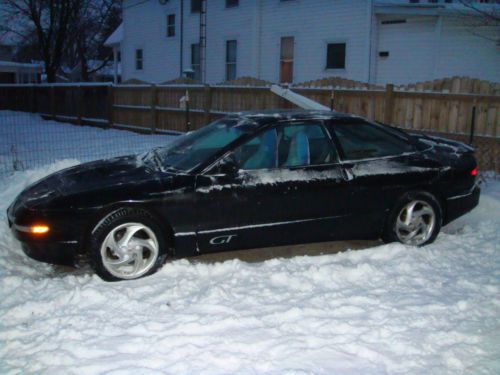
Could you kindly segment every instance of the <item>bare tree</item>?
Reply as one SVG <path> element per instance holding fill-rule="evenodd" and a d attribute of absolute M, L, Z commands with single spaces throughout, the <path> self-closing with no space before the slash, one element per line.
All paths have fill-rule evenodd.
<path fill-rule="evenodd" d="M 81 74 L 80 79 L 85 81 L 89 80 L 89 76 L 106 65 L 110 58 L 111 52 L 103 47 L 103 43 L 109 35 L 121 22 L 119 0 L 3 0 L 2 9 L 7 20 L 1 27 L 0 32 L 8 32 L 17 36 L 19 48 L 22 57 L 38 52 L 33 57 L 43 60 L 48 82 L 54 82 L 63 64 L 72 67 L 78 66 Z M 89 60 L 99 60 L 100 64 L 89 66 Z"/>
<path fill-rule="evenodd" d="M 83 0 L 3 0 L 3 10 L 8 23 L 2 28 L 18 36 L 20 44 L 30 42 L 34 36 L 39 54 L 44 63 L 48 82 L 55 82 L 57 71 L 60 69 L 64 54 L 64 49 L 67 44 L 68 38 L 68 31 L 71 23 L 75 21 Z"/>
<path fill-rule="evenodd" d="M 107 65 L 112 55 L 110 50 L 103 45 L 107 37 L 111 34 L 121 21 L 120 8 L 120 1 L 116 0 L 84 0 L 79 12 L 78 21 L 72 24 L 67 51 L 71 66 L 78 66 L 80 74 L 80 80 L 85 81 L 89 80 L 91 74 L 98 71 Z M 92 60 L 93 64 L 89 64 Z"/>

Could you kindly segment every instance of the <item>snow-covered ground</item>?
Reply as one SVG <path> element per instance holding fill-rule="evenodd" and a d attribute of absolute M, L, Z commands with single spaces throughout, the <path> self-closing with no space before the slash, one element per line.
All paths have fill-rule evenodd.
<path fill-rule="evenodd" d="M 142 135 L 129 131 L 113 129 L 104 129 L 88 126 L 78 126 L 50 120 L 43 120 L 39 115 L 22 112 L 0 110 L 0 177 L 15 170 L 26 170 L 46 165 L 62 159 L 75 158 L 83 162 L 123 155 L 140 153 L 155 147 L 165 145 L 174 138 L 170 135 Z"/>
<path fill-rule="evenodd" d="M 500 181 L 492 181 L 485 184 L 480 207 L 446 228 L 434 244 L 422 249 L 395 244 L 331 255 L 277 259 L 251 264 L 236 260 L 215 263 L 181 260 L 170 262 L 156 275 L 136 281 L 107 284 L 87 271 L 65 273 L 27 258 L 7 228 L 5 214 L 6 207 L 24 187 L 42 176 L 77 162 L 68 160 L 32 171 L 18 173 L 0 181 L 0 373 L 79 374 L 397 374 L 499 374 L 500 367 Z"/>
<path fill-rule="evenodd" d="M 29 184 L 53 171 L 78 163 L 76 159 L 52 162 L 69 156 L 83 161 L 96 154 L 138 152 L 166 141 L 163 137 L 140 136 L 125 132 L 87 128 L 43 121 L 37 116 L 0 111 L 0 143 L 5 143 L 1 136 L 16 140 L 19 150 L 37 141 L 30 133 L 43 125 L 53 134 L 66 133 L 66 137 L 43 140 L 39 158 L 50 165 L 0 178 L 0 374 L 271 374 L 458 374 L 499 374 L 500 367 L 500 181 L 492 179 L 485 185 L 480 207 L 446 228 L 433 245 L 418 249 L 395 244 L 331 255 L 270 260 L 251 264 L 236 260 L 214 263 L 201 262 L 195 259 L 169 262 L 158 274 L 134 282 L 105 283 L 88 271 L 65 272 L 27 258 L 7 227 L 5 210 L 19 192 Z M 68 153 L 75 146 L 84 156 Z"/>

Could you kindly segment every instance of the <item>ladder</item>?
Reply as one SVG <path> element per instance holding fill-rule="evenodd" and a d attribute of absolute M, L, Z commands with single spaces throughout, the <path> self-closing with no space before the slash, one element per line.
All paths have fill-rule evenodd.
<path fill-rule="evenodd" d="M 201 0 L 200 19 L 199 43 L 200 65 L 200 79 L 203 84 L 206 80 L 206 42 L 207 36 L 206 38 L 207 15 L 207 0 Z"/>

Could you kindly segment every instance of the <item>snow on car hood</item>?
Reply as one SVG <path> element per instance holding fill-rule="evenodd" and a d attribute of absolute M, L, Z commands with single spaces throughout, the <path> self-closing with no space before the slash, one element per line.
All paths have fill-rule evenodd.
<path fill-rule="evenodd" d="M 156 173 L 154 169 L 149 168 L 143 163 L 137 163 L 135 156 L 127 156 L 97 161 L 81 164 L 53 173 L 29 186 L 23 191 L 19 195 L 16 200 L 16 206 L 20 205 L 35 206 L 43 204 L 56 197 L 98 190 L 130 184 L 156 178 Z"/>

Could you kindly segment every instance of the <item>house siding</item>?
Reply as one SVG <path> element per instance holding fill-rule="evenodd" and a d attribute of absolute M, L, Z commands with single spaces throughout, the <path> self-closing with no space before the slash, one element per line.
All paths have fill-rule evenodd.
<path fill-rule="evenodd" d="M 481 79 L 498 82 L 500 81 L 500 45 L 496 45 L 500 40 L 500 33 L 497 28 L 496 34 L 493 28 L 480 30 L 475 31 L 483 36 L 475 35 L 458 21 L 450 19 L 443 19 L 443 26 L 439 46 L 437 49 L 438 55 L 436 66 L 435 77 L 452 76 L 468 76 Z"/>
<path fill-rule="evenodd" d="M 376 83 L 383 84 L 390 82 L 396 84 L 402 84 L 436 79 L 453 76 L 466 76 L 493 81 L 500 81 L 500 49 L 494 41 L 486 38 L 494 39 L 494 32 L 490 29 L 483 30 L 483 37 L 476 36 L 458 20 L 446 17 L 430 16 L 387 16 L 377 18 L 378 40 L 376 59 Z M 382 21 L 393 20 L 406 20 L 406 23 L 382 25 Z M 389 57 L 381 57 L 377 55 L 382 51 L 389 51 Z"/>
<path fill-rule="evenodd" d="M 324 0 L 309 1 L 301 0 L 292 0 L 283 2 L 278 1 L 264 1 L 263 12 L 263 29 L 261 61 L 262 79 L 275 82 L 279 80 L 280 38 L 286 36 L 291 36 L 295 37 L 294 54 L 294 82 L 301 82 L 334 75 L 357 80 L 368 80 L 367 60 L 369 45 L 369 1 L 356 1 L 342 0 L 338 1 Z M 326 70 L 327 43 L 346 42 L 346 69 Z"/>
<path fill-rule="evenodd" d="M 280 38 L 286 36 L 294 36 L 294 83 L 317 79 L 329 76 L 338 76 L 355 80 L 382 84 L 391 82 L 396 84 L 427 80 L 455 75 L 466 75 L 494 81 L 500 80 L 500 48 L 494 42 L 474 36 L 456 21 L 443 17 L 425 15 L 382 15 L 373 13 L 374 0 L 287 0 L 240 0 L 237 7 L 225 8 L 225 0 L 209 0 L 207 8 L 207 46 L 206 83 L 219 83 L 225 81 L 226 40 L 237 40 L 237 77 L 250 76 L 273 82 L 279 82 L 280 64 Z M 181 75 L 180 58 L 180 0 L 172 0 L 163 5 L 154 0 L 139 3 L 135 0 L 124 0 L 123 5 L 124 38 L 121 45 L 123 80 L 135 79 L 158 83 L 175 79 Z M 199 42 L 199 14 L 190 12 L 190 0 L 184 0 L 184 24 L 183 69 L 191 67 L 191 44 Z M 326 69 L 327 43 L 346 42 L 346 69 Z M 174 37 L 166 37 L 167 14 L 176 14 L 176 33 Z M 144 68 L 141 72 L 135 69 L 135 50 L 139 48 L 143 48 Z M 399 25 L 381 25 L 382 19 L 405 18 L 409 22 Z M 378 52 L 387 50 L 391 53 L 388 58 L 380 58 Z"/>

